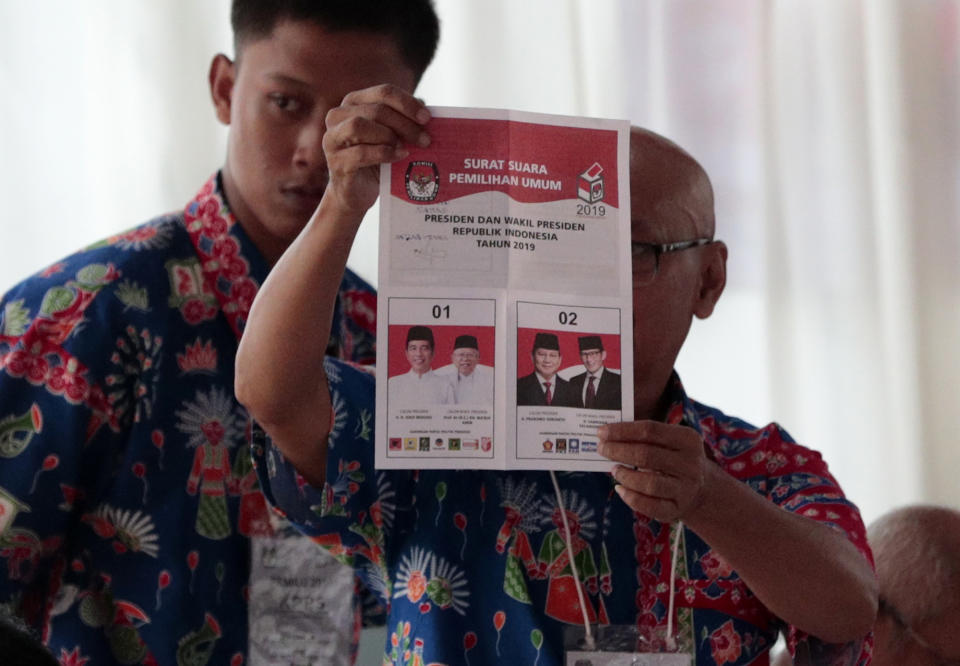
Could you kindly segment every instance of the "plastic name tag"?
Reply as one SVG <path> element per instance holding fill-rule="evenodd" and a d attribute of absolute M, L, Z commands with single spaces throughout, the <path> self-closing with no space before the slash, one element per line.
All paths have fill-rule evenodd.
<path fill-rule="evenodd" d="M 692 666 L 693 660 L 691 655 L 679 653 L 643 653 L 592 651 L 574 651 L 565 653 L 565 666 Z"/>
<path fill-rule="evenodd" d="M 323 553 L 314 542 L 287 526 L 277 525 L 275 536 L 251 538 L 251 564 L 248 613 L 249 629 L 249 645 L 248 666 L 305 665 L 346 666 L 351 663 L 350 654 L 354 626 L 353 607 L 343 599 L 352 599 L 354 592 L 354 575 L 352 570 Z M 271 513 L 271 524 L 279 523 Z"/>

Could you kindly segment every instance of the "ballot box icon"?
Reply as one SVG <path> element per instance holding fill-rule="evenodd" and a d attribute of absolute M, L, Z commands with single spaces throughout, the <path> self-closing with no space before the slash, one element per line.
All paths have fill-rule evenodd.
<path fill-rule="evenodd" d="M 578 176 L 578 197 L 582 200 L 588 203 L 596 203 L 604 200 L 604 179 L 602 173 L 604 168 L 596 162 Z"/>

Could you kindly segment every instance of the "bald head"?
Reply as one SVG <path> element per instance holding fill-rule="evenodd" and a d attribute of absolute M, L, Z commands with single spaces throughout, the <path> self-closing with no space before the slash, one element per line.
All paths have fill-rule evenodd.
<path fill-rule="evenodd" d="M 703 318 L 710 316 L 725 287 L 727 248 L 720 241 L 658 253 L 649 247 L 714 237 L 713 191 L 705 171 L 689 154 L 672 142 L 648 130 L 633 127 L 630 134 L 630 171 L 633 290 L 634 362 L 634 415 L 638 418 L 662 418 L 665 406 L 663 401 L 674 363 L 686 337 L 694 317 Z"/>
<path fill-rule="evenodd" d="M 887 513 L 871 524 L 868 530 L 868 538 L 874 553 L 881 594 L 913 619 L 922 620 L 924 616 L 937 612 L 939 605 L 935 599 L 960 605 L 960 512 L 945 507 L 931 506 L 909 506 Z"/>
<path fill-rule="evenodd" d="M 631 208 L 634 240 L 649 242 L 670 242 L 701 237 L 713 238 L 715 224 L 713 192 L 709 178 L 699 163 L 683 149 L 664 137 L 643 128 L 632 127 L 630 137 L 630 170 Z"/>
<path fill-rule="evenodd" d="M 937 659 L 960 658 L 960 635 L 955 631 L 960 624 L 960 512 L 944 507 L 919 505 L 901 508 L 884 515 L 868 527 L 868 538 L 874 554 L 881 598 L 886 605 L 886 610 L 882 607 L 874 628 L 875 644 L 873 663 L 879 666 L 938 663 Z"/>

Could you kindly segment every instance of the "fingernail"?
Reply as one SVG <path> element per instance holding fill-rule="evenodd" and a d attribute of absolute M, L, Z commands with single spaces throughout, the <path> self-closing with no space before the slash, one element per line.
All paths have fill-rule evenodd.
<path fill-rule="evenodd" d="M 425 131 L 418 136 L 417 143 L 422 147 L 426 147 L 430 145 L 431 139 L 429 135 Z"/>
<path fill-rule="evenodd" d="M 618 470 L 620 466 L 618 465 L 614 465 L 610 468 L 609 472 L 611 476 L 615 477 Z"/>
<path fill-rule="evenodd" d="M 405 147 L 399 146 L 395 149 L 395 158 L 401 159 L 409 155 L 409 151 Z"/>
<path fill-rule="evenodd" d="M 598 438 L 602 439 L 606 439 L 608 431 L 608 429 L 606 426 L 602 426 L 598 428 L 597 434 Z"/>
<path fill-rule="evenodd" d="M 426 108 L 422 108 L 417 112 L 416 117 L 417 122 L 421 124 L 426 124 L 431 118 L 430 112 Z"/>
<path fill-rule="evenodd" d="M 620 484 L 615 484 L 614 489 L 621 498 L 622 500 L 624 497 L 625 491 L 624 487 Z"/>

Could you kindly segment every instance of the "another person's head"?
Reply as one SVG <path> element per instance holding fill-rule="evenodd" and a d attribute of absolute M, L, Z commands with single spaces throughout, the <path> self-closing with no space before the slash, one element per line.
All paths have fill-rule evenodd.
<path fill-rule="evenodd" d="M 554 334 L 541 332 L 536 334 L 532 351 L 532 357 L 536 371 L 546 380 L 550 380 L 559 370 L 562 359 L 560 352 L 559 342 L 558 337 Z"/>
<path fill-rule="evenodd" d="M 408 331 L 406 339 L 406 357 L 413 371 L 418 374 L 423 374 L 431 369 L 434 352 L 434 338 L 431 329 L 425 326 L 412 326 Z"/>
<path fill-rule="evenodd" d="M 607 354 L 603 347 L 601 338 L 598 336 L 583 336 L 578 339 L 581 360 L 588 373 L 594 374 L 603 367 Z"/>
<path fill-rule="evenodd" d="M 868 527 L 868 537 L 875 559 L 881 603 L 874 629 L 874 666 L 921 666 L 945 664 L 960 664 L 960 511 L 937 506 L 911 506 L 895 510 L 877 519 Z"/>
<path fill-rule="evenodd" d="M 439 37 L 439 23 L 430 0 L 350 0 L 234 0 L 231 15 L 236 53 L 234 61 L 221 54 L 214 58 L 208 78 L 218 120 L 230 126 L 227 155 L 223 171 L 224 186 L 229 205 L 253 240 L 270 261 L 274 261 L 304 226 L 320 201 L 328 178 L 322 143 L 327 111 L 339 105 L 346 93 L 386 83 L 411 93 L 433 57 Z"/>
<path fill-rule="evenodd" d="M 472 374 L 480 358 L 478 342 L 476 337 L 471 335 L 461 335 L 456 338 L 452 355 L 452 361 L 458 371 L 459 375 L 466 377 Z"/>
<path fill-rule="evenodd" d="M 648 130 L 632 127 L 630 141 L 630 172 L 633 268 L 635 411 L 636 418 L 660 418 L 665 407 L 661 401 L 675 361 L 694 317 L 704 318 L 710 315 L 725 286 L 726 245 L 713 239 L 715 225 L 712 188 L 707 174 L 695 159 L 674 143 Z M 704 244 L 677 251 L 662 252 L 654 246 L 703 239 Z"/>

